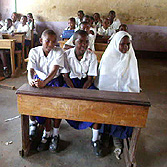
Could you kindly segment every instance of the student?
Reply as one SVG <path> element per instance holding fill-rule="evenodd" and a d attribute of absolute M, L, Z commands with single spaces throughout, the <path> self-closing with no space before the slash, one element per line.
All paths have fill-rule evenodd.
<path fill-rule="evenodd" d="M 94 27 L 94 20 L 93 16 L 90 16 L 90 23 L 89 21 L 90 25 L 90 31 L 93 31 L 92 35 L 96 35 L 95 36 L 97 35 L 97 30 L 95 25 Z"/>
<path fill-rule="evenodd" d="M 12 23 L 12 20 L 8 18 L 7 20 L 6 18 L 5 24 L 0 30 L 2 33 L 6 33 L 11 34 L 15 32 L 15 29 Z"/>
<path fill-rule="evenodd" d="M 25 35 L 25 46 L 30 46 L 31 42 L 31 33 L 30 28 L 27 24 L 27 17 L 26 16 L 22 16 L 20 22 L 19 26 L 18 26 L 16 34 L 17 33 L 23 33 L 24 31 Z"/>
<path fill-rule="evenodd" d="M 131 37 L 127 32 L 123 31 L 118 31 L 115 35 L 108 46 L 104 53 L 100 62 L 100 63 L 98 71 L 98 76 L 95 82 L 95 84 L 99 89 L 100 90 L 110 91 L 125 92 L 139 92 L 140 90 L 139 81 L 139 77 L 137 61 L 135 55 L 131 42 Z M 121 153 L 122 147 L 123 149 L 122 143 L 122 139 L 126 138 L 131 136 L 133 129 L 132 127 L 119 126 L 113 125 L 102 125 L 101 131 L 102 133 L 106 133 L 105 129 L 108 129 L 108 133 L 113 136 L 113 141 L 115 148 L 114 152 L 118 158 Z"/>
<path fill-rule="evenodd" d="M 16 12 L 13 12 L 11 17 L 13 25 L 15 28 L 16 29 L 19 27 L 17 26 L 21 23 L 18 21 L 18 16 Z"/>
<path fill-rule="evenodd" d="M 95 51 L 94 43 L 95 41 L 96 36 L 91 34 L 90 29 L 90 24 L 87 22 L 82 22 L 81 25 L 81 30 L 85 30 L 89 35 L 88 34 L 89 41 L 88 48 L 93 51 Z M 65 49 L 73 48 L 75 46 L 73 42 L 73 36 L 65 43 L 64 48 Z"/>
<path fill-rule="evenodd" d="M 110 23 L 108 18 L 106 18 L 103 20 L 102 27 L 99 27 L 98 32 L 97 31 L 98 35 L 107 37 L 112 35 L 114 32 L 114 30 L 110 28 Z"/>
<path fill-rule="evenodd" d="M 45 30 L 42 34 L 42 35 L 40 39 L 40 43 L 43 45 L 34 48 L 30 50 L 29 55 L 29 60 L 27 68 L 28 72 L 28 81 L 31 86 L 39 88 L 42 88 L 46 86 L 58 87 L 63 85 L 62 76 L 60 75 L 60 71 L 64 66 L 64 61 L 63 52 L 61 48 L 54 47 L 56 43 L 56 35 L 54 31 L 50 30 Z M 58 119 L 54 119 L 53 136 L 51 133 L 51 119 L 42 117 L 34 117 L 30 116 L 30 139 L 33 139 L 35 135 L 37 124 L 37 123 L 44 124 L 44 128 L 42 139 L 37 149 L 39 151 L 41 151 L 49 148 L 50 152 L 55 152 L 57 148 L 59 140 L 58 130 L 57 125 L 59 126 L 60 124 L 60 120 Z"/>
<path fill-rule="evenodd" d="M 2 16 L 0 12 L 0 31 L 1 29 L 5 24 L 6 23 L 2 20 Z"/>
<path fill-rule="evenodd" d="M 64 29 L 67 30 L 75 30 L 76 29 L 76 25 L 75 18 L 71 17 L 70 19 L 69 17 L 68 23 L 68 27 Z"/>
<path fill-rule="evenodd" d="M 98 32 L 98 27 L 99 29 L 102 25 L 102 20 L 100 18 L 100 14 L 99 13 L 95 13 L 93 14 L 94 20 L 94 27 L 95 25 Z"/>
<path fill-rule="evenodd" d="M 116 31 L 117 29 L 118 31 L 119 27 L 121 24 L 120 20 L 117 18 L 116 19 L 116 15 L 115 11 L 111 10 L 109 13 L 108 17 L 110 22 L 110 28 Z"/>
<path fill-rule="evenodd" d="M 64 54 L 67 58 L 68 66 L 61 71 L 63 73 L 64 79 L 66 83 L 64 87 L 74 88 L 91 89 L 97 89 L 93 84 L 93 79 L 97 74 L 97 60 L 96 56 L 92 51 L 88 50 L 88 46 L 89 42 L 88 34 L 87 32 L 82 30 L 79 30 L 74 33 L 73 41 L 75 45 L 75 47 L 66 51 Z M 94 153 L 98 156 L 101 156 L 101 150 L 99 140 L 99 131 L 100 125 L 95 123 L 95 124 L 88 122 L 84 122 L 68 120 L 67 122 L 74 128 L 79 130 L 81 129 L 85 129 L 89 127 L 92 127 L 93 137 L 91 142 L 94 149 Z"/>
<path fill-rule="evenodd" d="M 27 16 L 27 24 L 28 24 L 31 31 L 33 30 L 34 41 L 34 45 L 37 45 L 38 41 L 39 41 L 38 34 L 36 30 L 36 23 L 33 17 L 32 13 L 28 13 Z"/>
<path fill-rule="evenodd" d="M 116 31 L 114 31 L 114 32 L 108 40 L 108 43 L 110 43 L 110 42 L 113 38 L 117 32 L 122 31 L 128 32 L 128 28 L 126 24 L 122 24 L 118 27 L 120 28 Z M 131 37 L 132 39 L 132 36 Z"/>
<path fill-rule="evenodd" d="M 79 27 L 80 23 L 83 21 L 84 13 L 82 10 L 79 10 L 77 13 L 78 17 L 75 18 L 76 22 L 76 27 Z"/>

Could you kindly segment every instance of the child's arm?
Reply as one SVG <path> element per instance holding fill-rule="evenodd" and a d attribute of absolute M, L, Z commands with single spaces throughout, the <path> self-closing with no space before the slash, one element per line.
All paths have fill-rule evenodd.
<path fill-rule="evenodd" d="M 88 76 L 88 78 L 86 82 L 84 83 L 83 88 L 84 89 L 88 89 L 90 87 L 93 82 L 93 76 Z"/>
<path fill-rule="evenodd" d="M 74 86 L 69 76 L 69 73 L 64 73 L 66 74 L 63 74 L 64 79 L 66 83 L 70 88 L 74 88 Z"/>
<path fill-rule="evenodd" d="M 39 88 L 41 88 L 45 87 L 47 83 L 48 83 L 53 79 L 57 72 L 59 68 L 59 65 L 54 65 L 52 70 L 50 74 L 48 76 L 44 81 L 38 80 L 35 81 L 35 86 Z"/>
<path fill-rule="evenodd" d="M 30 70 L 28 70 L 28 79 L 29 85 L 34 87 L 35 85 L 35 80 L 33 78 L 35 72 L 33 68 L 30 68 Z"/>

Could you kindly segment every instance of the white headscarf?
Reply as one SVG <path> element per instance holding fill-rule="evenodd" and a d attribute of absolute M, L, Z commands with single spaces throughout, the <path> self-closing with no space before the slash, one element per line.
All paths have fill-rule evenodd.
<path fill-rule="evenodd" d="M 119 51 L 119 46 L 120 42 L 124 36 L 128 36 L 131 41 L 131 37 L 127 32 L 123 31 L 118 31 L 115 35 L 108 46 L 103 55 L 99 66 L 97 79 L 95 80 L 95 84 L 99 89 L 100 90 L 114 91 L 127 92 L 138 92 L 140 91 L 139 80 L 138 67 L 137 62 L 134 51 L 132 45 L 133 44 L 130 44 L 130 48 L 128 52 L 126 53 L 125 54 Z"/>

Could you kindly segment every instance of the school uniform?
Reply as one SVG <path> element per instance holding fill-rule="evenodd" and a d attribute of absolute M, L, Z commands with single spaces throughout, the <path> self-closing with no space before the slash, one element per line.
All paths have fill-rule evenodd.
<path fill-rule="evenodd" d="M 92 51 L 96 51 L 95 50 L 94 44 L 96 36 L 91 34 L 88 35 L 89 42 L 88 49 L 89 47 Z M 67 41 L 63 47 L 64 49 L 65 45 L 75 46 L 73 43 L 73 36 L 71 36 L 71 38 Z"/>
<path fill-rule="evenodd" d="M 3 26 L 0 30 L 2 33 L 6 33 L 11 34 L 9 33 L 15 32 L 15 29 L 13 25 L 9 28 L 8 29 L 6 24 L 5 26 Z"/>
<path fill-rule="evenodd" d="M 25 39 L 30 40 L 31 40 L 31 33 L 30 28 L 26 23 L 24 26 L 21 24 L 19 24 L 17 30 L 17 32 L 26 32 L 26 34 Z"/>
<path fill-rule="evenodd" d="M 5 21 L 1 20 L 0 23 L 1 26 L 3 27 L 5 25 Z"/>
<path fill-rule="evenodd" d="M 111 36 L 115 31 L 109 27 L 106 29 L 105 30 L 103 26 L 98 29 L 98 34 L 102 36 Z"/>
<path fill-rule="evenodd" d="M 119 44 L 121 40 L 124 36 L 128 36 L 131 41 L 131 37 L 127 32 L 123 31 L 118 31 L 114 36 L 104 53 L 100 62 L 99 68 L 98 71 L 98 76 L 95 81 L 95 86 L 96 86 L 101 90 L 109 91 L 126 92 L 140 92 L 139 79 L 138 67 L 137 62 L 133 48 L 131 43 L 130 42 L 130 47 L 128 52 L 124 54 L 119 51 Z M 124 126 L 110 125 L 105 125 L 103 124 L 101 128 L 101 133 L 106 133 L 106 129 L 107 130 L 109 134 L 115 137 L 122 139 L 129 137 L 132 135 L 133 128 L 131 127 Z"/>
<path fill-rule="evenodd" d="M 21 24 L 17 19 L 14 23 L 13 21 L 13 25 L 15 28 L 16 30 L 18 28 L 19 24 Z"/>
<path fill-rule="evenodd" d="M 64 66 L 64 61 L 63 50 L 60 48 L 56 47 L 50 51 L 47 57 L 45 56 L 41 45 L 30 50 L 29 55 L 29 61 L 27 66 L 27 70 L 30 70 L 32 67 L 37 75 L 33 78 L 36 79 L 45 80 L 51 72 L 53 68 L 54 65 L 59 65 L 60 67 L 53 79 L 45 86 L 59 87 L 63 85 L 63 80 L 60 72 L 61 70 Z M 36 117 L 39 123 L 44 123 L 45 119 L 46 118 L 40 117 Z"/>
<path fill-rule="evenodd" d="M 97 31 L 99 27 L 100 28 L 102 25 L 102 24 L 99 20 L 96 24 L 94 21 L 93 25 L 96 27 Z"/>
<path fill-rule="evenodd" d="M 110 26 L 110 28 L 114 30 L 118 30 L 120 25 L 121 25 L 121 23 L 119 19 L 115 18 L 113 22 Z"/>
<path fill-rule="evenodd" d="M 95 54 L 92 51 L 88 50 L 84 53 L 83 57 L 80 61 L 76 58 L 75 53 L 75 48 L 73 48 L 66 51 L 65 50 L 64 56 L 65 56 L 67 61 L 67 65 L 62 69 L 61 73 L 69 73 L 69 76 L 72 81 L 75 88 L 83 88 L 84 84 L 87 80 L 87 77 L 90 76 L 97 76 L 97 58 Z M 73 128 L 78 129 L 85 129 L 88 127 L 92 126 L 93 123 L 89 122 L 74 121 L 68 120 L 67 121 Z M 94 85 L 93 83 L 88 89 L 97 89 Z M 67 84 L 64 84 L 64 87 L 68 87 Z"/>
<path fill-rule="evenodd" d="M 76 28 L 80 26 L 81 22 L 81 20 L 77 17 L 75 17 L 75 20 Z"/>

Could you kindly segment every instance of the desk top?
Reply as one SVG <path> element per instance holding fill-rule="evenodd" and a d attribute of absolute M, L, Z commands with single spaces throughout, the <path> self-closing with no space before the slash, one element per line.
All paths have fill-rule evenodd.
<path fill-rule="evenodd" d="M 16 94 L 29 95 L 35 96 L 54 97 L 72 99 L 85 100 L 98 101 L 107 102 L 118 103 L 134 105 L 150 106 L 151 105 L 148 99 L 145 95 L 144 93 L 137 93 L 121 92 L 103 91 L 86 89 L 70 88 L 58 87 L 52 88 L 54 87 L 46 87 L 41 89 L 32 87 L 28 84 L 27 83 L 23 85 L 16 91 Z"/>

